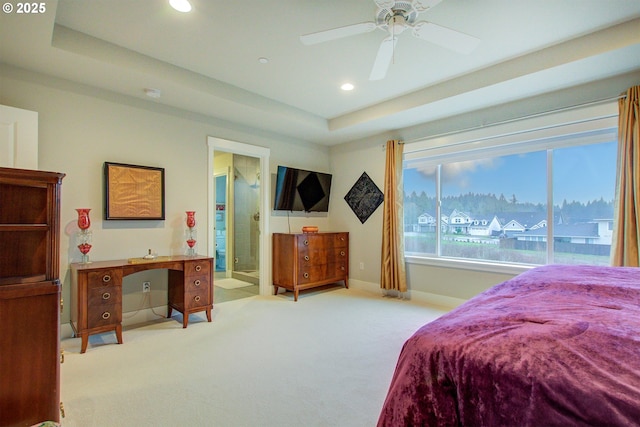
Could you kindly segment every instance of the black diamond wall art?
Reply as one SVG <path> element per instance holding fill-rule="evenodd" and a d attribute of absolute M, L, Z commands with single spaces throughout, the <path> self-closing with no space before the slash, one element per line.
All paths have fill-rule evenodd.
<path fill-rule="evenodd" d="M 371 179 L 365 171 L 363 173 L 346 195 L 344 198 L 347 203 L 361 222 L 363 225 L 377 208 L 384 201 L 384 196 L 382 192 Z"/>

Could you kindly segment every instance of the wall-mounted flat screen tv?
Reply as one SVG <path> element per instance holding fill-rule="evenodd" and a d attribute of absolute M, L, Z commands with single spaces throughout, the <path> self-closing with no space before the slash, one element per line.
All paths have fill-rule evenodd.
<path fill-rule="evenodd" d="M 284 166 L 278 166 L 275 195 L 274 210 L 293 211 L 320 212 L 328 212 L 331 183 L 332 175 L 325 173 L 310 171 Z"/>

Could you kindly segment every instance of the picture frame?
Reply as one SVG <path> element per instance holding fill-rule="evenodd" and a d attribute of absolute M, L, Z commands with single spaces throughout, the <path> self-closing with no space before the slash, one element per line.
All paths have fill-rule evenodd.
<path fill-rule="evenodd" d="M 165 173 L 164 168 L 109 162 L 104 162 L 104 220 L 165 220 Z"/>

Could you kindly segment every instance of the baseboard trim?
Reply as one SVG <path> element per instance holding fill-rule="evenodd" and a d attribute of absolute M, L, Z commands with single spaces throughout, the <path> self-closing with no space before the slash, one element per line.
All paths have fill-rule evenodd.
<path fill-rule="evenodd" d="M 368 282 L 354 279 L 349 279 L 349 287 L 355 289 L 386 296 L 397 296 L 401 298 L 413 300 L 440 308 L 450 310 L 468 301 L 463 299 L 441 295 L 431 293 L 422 291 L 410 290 L 402 294 L 396 291 L 386 291 L 381 289 L 379 283 Z"/>
<path fill-rule="evenodd" d="M 401 298 L 412 300 L 439 308 L 450 310 L 465 302 L 467 300 L 420 291 L 411 290 L 401 295 L 393 291 L 383 291 L 380 287 L 379 283 L 369 282 L 353 279 L 349 279 L 349 287 L 355 289 L 381 296 L 397 296 Z M 157 320 L 166 316 L 167 305 L 162 306 L 142 309 L 133 312 L 123 313 L 123 327 L 138 325 Z M 65 323 L 61 325 L 61 339 L 74 338 L 74 333 L 70 323 Z"/>

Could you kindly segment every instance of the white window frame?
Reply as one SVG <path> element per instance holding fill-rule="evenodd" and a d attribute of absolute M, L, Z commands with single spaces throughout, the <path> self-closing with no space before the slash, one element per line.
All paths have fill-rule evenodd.
<path fill-rule="evenodd" d="M 433 137 L 405 144 L 403 157 L 406 162 L 418 161 L 422 164 L 436 165 L 439 169 L 441 163 L 467 160 L 471 158 L 501 156 L 525 152 L 564 147 L 558 141 L 568 135 L 618 128 L 618 108 L 615 100 L 601 103 L 544 114 L 491 126 Z M 406 263 L 512 274 L 518 274 L 535 266 L 529 265 L 509 264 L 500 262 L 453 258 L 448 258 L 426 254 L 405 253 Z M 547 206 L 553 206 L 552 188 L 547 188 Z M 550 156 L 547 156 L 547 172 L 551 178 L 552 168 Z M 548 239 L 547 252 L 553 251 L 552 239 Z M 440 239 L 436 238 L 436 254 L 440 253 Z M 597 135 L 592 138 L 592 143 L 604 142 Z M 440 200 L 440 186 L 436 185 L 436 199 Z M 441 213 L 438 204 L 435 217 L 440 217 Z M 549 234 L 553 236 L 553 225 L 549 227 Z M 552 187 L 553 181 L 548 178 L 548 187 Z M 546 223 L 553 224 L 553 218 L 548 218 Z M 565 146 L 573 146 L 569 141 Z M 547 210 L 552 216 L 552 209 Z"/>

